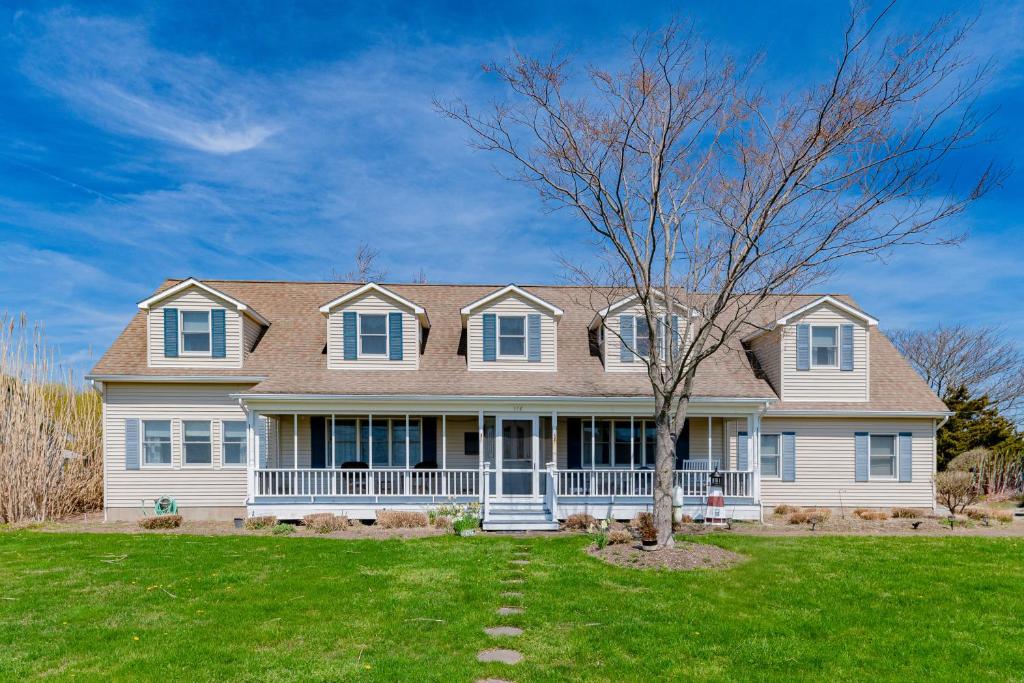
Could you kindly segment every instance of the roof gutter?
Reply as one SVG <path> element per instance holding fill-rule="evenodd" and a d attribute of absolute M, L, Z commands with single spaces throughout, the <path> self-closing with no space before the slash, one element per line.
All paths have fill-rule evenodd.
<path fill-rule="evenodd" d="M 84 376 L 86 380 L 104 382 L 145 383 L 198 383 L 255 384 L 266 380 L 266 376 L 229 376 L 221 375 L 211 376 L 189 375 L 168 375 L 164 376 L 144 375 L 121 375 L 92 374 Z"/>
<path fill-rule="evenodd" d="M 381 401 L 393 401 L 397 400 L 451 402 L 450 403 L 502 400 L 539 402 L 564 402 L 568 400 L 580 401 L 618 403 L 625 402 L 646 404 L 654 400 L 653 396 L 575 396 L 569 395 L 551 396 L 501 395 L 425 395 L 379 394 L 373 395 L 341 394 L 237 393 L 230 396 L 248 400 L 283 400 L 312 402 L 330 400 Z M 767 403 L 778 399 L 767 397 L 697 397 L 689 399 L 691 403 L 725 403 L 734 404 Z"/>
<path fill-rule="evenodd" d="M 870 410 L 819 410 L 811 409 L 789 410 L 784 409 L 778 410 L 769 409 L 765 417 L 883 417 L 887 418 L 904 417 L 936 418 L 941 417 L 947 419 L 954 413 L 947 411 L 892 411 Z"/>

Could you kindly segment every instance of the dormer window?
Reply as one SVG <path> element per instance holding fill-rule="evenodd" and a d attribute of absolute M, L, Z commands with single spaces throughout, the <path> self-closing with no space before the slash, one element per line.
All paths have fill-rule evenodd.
<path fill-rule="evenodd" d="M 635 354 L 642 358 L 650 358 L 650 338 L 649 327 L 646 317 L 642 316 L 634 316 L 635 342 Z"/>
<path fill-rule="evenodd" d="M 379 356 L 384 356 L 388 354 L 387 316 L 383 314 L 359 314 L 360 328 L 359 332 L 360 348 L 360 355 Z"/>
<path fill-rule="evenodd" d="M 210 311 L 194 311 L 180 310 L 181 349 L 183 354 L 205 355 L 211 353 L 211 338 Z"/>
<path fill-rule="evenodd" d="M 502 357 L 521 358 L 526 355 L 526 316 L 498 316 L 498 355 Z"/>
<path fill-rule="evenodd" d="M 820 326 L 814 325 L 811 330 L 811 353 L 812 365 L 816 367 L 836 367 L 838 363 L 838 326 Z"/>

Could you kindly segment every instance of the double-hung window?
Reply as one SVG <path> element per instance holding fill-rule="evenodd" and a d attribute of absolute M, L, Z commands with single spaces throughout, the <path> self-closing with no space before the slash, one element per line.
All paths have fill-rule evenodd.
<path fill-rule="evenodd" d="M 245 421 L 223 421 L 222 426 L 222 461 L 224 465 L 244 465 L 246 461 L 247 431 L 247 425 Z"/>
<path fill-rule="evenodd" d="M 212 463 L 211 433 L 211 423 L 207 421 L 184 420 L 183 424 L 184 444 L 184 465 L 208 465 Z"/>
<path fill-rule="evenodd" d="M 167 420 L 143 420 L 142 425 L 142 438 L 143 464 L 155 466 L 171 465 L 171 422 Z"/>
<path fill-rule="evenodd" d="M 635 338 L 634 345 L 634 350 L 636 354 L 642 358 L 650 358 L 650 343 L 649 326 L 646 317 L 642 316 L 635 316 L 634 321 Z"/>
<path fill-rule="evenodd" d="M 526 356 L 526 335 L 525 316 L 498 316 L 498 356 L 514 358 Z"/>
<path fill-rule="evenodd" d="M 180 315 L 180 325 L 181 335 L 180 346 L 182 353 L 199 355 L 211 353 L 211 336 L 210 311 L 197 311 L 181 310 Z"/>
<path fill-rule="evenodd" d="M 838 326 L 811 326 L 811 361 L 813 366 L 820 367 L 836 367 L 838 363 Z"/>
<path fill-rule="evenodd" d="M 896 459 L 897 455 L 895 435 L 874 435 L 870 435 L 870 478 L 889 479 L 896 478 Z"/>
<path fill-rule="evenodd" d="M 359 331 L 360 355 L 377 356 L 383 356 L 388 354 L 387 316 L 383 314 L 359 314 L 360 327 Z"/>
<path fill-rule="evenodd" d="M 780 456 L 780 434 L 761 434 L 761 476 L 764 478 L 779 478 L 781 475 Z"/>

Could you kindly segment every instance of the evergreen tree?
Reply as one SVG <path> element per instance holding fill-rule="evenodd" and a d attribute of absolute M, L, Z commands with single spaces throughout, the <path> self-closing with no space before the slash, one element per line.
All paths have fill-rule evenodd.
<path fill-rule="evenodd" d="M 937 433 L 937 445 L 938 469 L 944 470 L 948 462 L 957 456 L 973 448 L 981 447 L 996 450 L 1011 448 L 1021 449 L 1024 444 L 1024 437 L 1017 432 L 1013 423 L 999 414 L 998 408 L 992 405 L 987 395 L 972 398 L 966 386 L 961 385 L 949 391 L 943 399 L 953 414 Z"/>

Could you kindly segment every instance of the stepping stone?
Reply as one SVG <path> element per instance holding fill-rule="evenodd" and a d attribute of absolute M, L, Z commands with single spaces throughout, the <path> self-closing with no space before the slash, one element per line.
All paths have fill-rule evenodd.
<path fill-rule="evenodd" d="M 524 580 L 520 578 L 510 578 L 508 579 L 504 579 L 503 582 L 509 584 L 523 584 Z"/>
<path fill-rule="evenodd" d="M 504 606 L 497 609 L 497 614 L 502 616 L 520 614 L 524 611 L 523 608 L 517 607 Z"/>
<path fill-rule="evenodd" d="M 501 593 L 500 596 L 506 598 L 519 598 L 523 597 L 523 593 L 516 591 L 507 591 Z"/>
<path fill-rule="evenodd" d="M 530 564 L 530 561 L 525 559 L 513 559 L 512 561 L 511 559 L 511 564 L 521 565 L 525 565 Z"/>
<path fill-rule="evenodd" d="M 475 683 L 513 683 L 504 679 L 499 679 L 489 678 L 487 679 L 478 679 Z"/>
<path fill-rule="evenodd" d="M 484 630 L 486 634 L 493 637 L 508 636 L 519 636 L 524 632 L 521 628 L 510 626 L 499 626 L 486 628 Z"/>
<path fill-rule="evenodd" d="M 477 657 L 478 661 L 484 663 L 497 662 L 507 664 L 517 664 L 522 660 L 523 656 L 518 651 L 506 649 L 489 649 L 479 652 Z"/>

